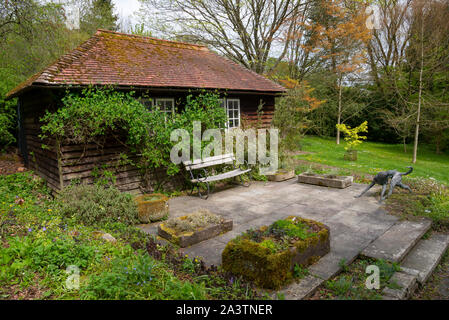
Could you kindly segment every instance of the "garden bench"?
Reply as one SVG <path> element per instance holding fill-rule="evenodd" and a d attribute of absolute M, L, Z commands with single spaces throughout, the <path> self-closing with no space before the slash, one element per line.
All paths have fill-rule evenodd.
<path fill-rule="evenodd" d="M 201 199 L 207 199 L 209 195 L 210 191 L 209 183 L 239 176 L 242 185 L 247 186 L 243 182 L 241 175 L 251 171 L 251 169 L 242 169 L 239 165 L 238 169 L 235 164 L 235 156 L 232 154 L 225 154 L 223 155 L 215 156 L 202 159 L 197 159 L 193 161 L 182 161 L 185 168 L 190 174 L 190 180 L 193 185 L 191 192 L 192 193 L 196 185 L 198 192 Z M 232 165 L 233 170 L 218 174 L 214 175 L 209 175 L 206 169 L 212 167 L 223 164 L 228 165 Z M 200 183 L 206 184 L 207 188 L 207 193 L 204 197 L 201 193 L 200 188 Z M 202 173 L 197 173 L 201 169 Z M 197 172 L 195 175 L 194 172 Z"/>

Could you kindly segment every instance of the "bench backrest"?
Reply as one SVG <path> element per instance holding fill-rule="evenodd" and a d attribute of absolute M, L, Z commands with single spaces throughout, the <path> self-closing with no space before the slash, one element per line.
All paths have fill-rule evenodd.
<path fill-rule="evenodd" d="M 230 164 L 234 162 L 235 158 L 233 154 L 225 154 L 223 155 L 222 155 L 210 157 L 203 159 L 197 159 L 193 161 L 184 161 L 183 163 L 186 168 L 187 171 L 195 170 L 212 166 L 224 164 Z"/>

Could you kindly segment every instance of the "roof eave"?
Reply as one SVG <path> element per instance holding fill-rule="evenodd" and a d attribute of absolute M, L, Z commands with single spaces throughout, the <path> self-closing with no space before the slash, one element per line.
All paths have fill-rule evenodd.
<path fill-rule="evenodd" d="M 113 86 L 117 89 L 128 90 L 137 90 L 141 91 L 148 90 L 171 91 L 176 91 L 180 92 L 187 91 L 212 90 L 216 90 L 224 92 L 237 93 L 255 94 L 272 95 L 280 95 L 285 94 L 287 90 L 278 89 L 270 90 L 241 89 L 229 88 L 219 88 L 185 87 L 176 87 L 166 86 L 162 87 L 156 86 L 123 85 L 101 84 L 62 84 L 40 83 L 35 82 L 14 92 L 14 90 L 10 91 L 6 96 L 5 100 L 9 100 L 17 97 L 30 90 L 34 88 L 61 89 L 66 89 L 70 88 L 74 89 L 81 88 L 86 88 L 90 86 Z"/>

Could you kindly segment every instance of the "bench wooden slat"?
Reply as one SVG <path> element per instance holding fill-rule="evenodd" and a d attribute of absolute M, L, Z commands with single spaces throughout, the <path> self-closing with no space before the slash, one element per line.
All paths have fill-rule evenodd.
<path fill-rule="evenodd" d="M 183 162 L 183 163 L 188 171 L 193 170 L 195 170 L 212 166 L 223 164 L 227 164 L 231 163 L 235 161 L 235 157 L 231 154 L 226 154 L 224 155 L 216 156 L 203 159 L 197 159 L 192 162 L 193 161 L 187 161 Z"/>
<path fill-rule="evenodd" d="M 202 159 L 194 159 L 193 161 L 187 160 L 188 161 L 183 161 L 183 164 L 187 166 L 188 165 L 197 164 L 205 162 L 213 161 L 221 159 L 230 158 L 234 158 L 234 155 L 232 154 L 222 154 L 224 155 L 220 155 L 209 157 Z"/>
<path fill-rule="evenodd" d="M 186 170 L 195 170 L 203 168 L 224 164 L 229 164 L 233 163 L 234 160 L 229 158 L 227 159 L 217 160 L 210 162 L 186 166 Z"/>
<path fill-rule="evenodd" d="M 232 171 L 231 171 L 220 174 L 214 176 L 210 176 L 204 179 L 195 179 L 191 180 L 192 183 L 205 182 L 209 182 L 222 180 L 230 178 L 244 174 L 252 170 L 250 169 L 243 170 L 239 169 L 237 169 Z"/>

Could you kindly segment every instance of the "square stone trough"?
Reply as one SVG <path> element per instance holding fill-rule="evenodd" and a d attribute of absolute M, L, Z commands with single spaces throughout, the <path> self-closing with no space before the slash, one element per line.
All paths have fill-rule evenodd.
<path fill-rule="evenodd" d="M 348 187 L 352 185 L 353 180 L 353 176 L 346 176 L 326 175 L 322 175 L 310 173 L 301 173 L 298 177 L 298 182 L 301 183 L 323 186 L 343 189 Z"/>
<path fill-rule="evenodd" d="M 329 227 L 321 223 L 312 220 L 291 216 L 285 219 L 296 219 L 305 224 L 317 226 L 320 231 L 314 232 L 315 235 L 305 239 L 296 241 L 293 245 L 286 249 L 279 252 L 275 252 L 250 239 L 244 235 L 231 240 L 226 246 L 222 254 L 222 266 L 224 270 L 243 277 L 248 280 L 253 282 L 257 286 L 270 289 L 276 289 L 288 283 L 293 277 L 293 271 L 296 264 L 305 267 L 310 265 L 316 262 L 330 251 L 330 232 Z M 264 226 L 259 229 L 265 231 L 268 227 Z"/>
<path fill-rule="evenodd" d="M 187 232 L 178 234 L 175 230 L 169 228 L 162 223 L 158 227 L 158 235 L 164 238 L 173 243 L 178 245 L 183 248 L 188 247 L 195 244 L 212 238 L 232 230 L 233 226 L 233 221 L 228 219 L 224 219 L 221 223 L 211 225 L 193 232 Z M 181 219 L 186 216 L 176 218 Z"/>

